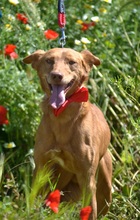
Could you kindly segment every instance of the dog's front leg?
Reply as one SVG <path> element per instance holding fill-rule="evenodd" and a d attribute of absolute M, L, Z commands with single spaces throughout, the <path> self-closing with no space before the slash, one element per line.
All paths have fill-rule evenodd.
<path fill-rule="evenodd" d="M 91 174 L 86 177 L 86 175 L 78 175 L 77 178 L 80 188 L 82 192 L 82 195 L 85 199 L 85 204 L 87 205 L 91 205 L 92 209 L 92 211 L 89 218 L 91 220 L 96 220 L 97 218 L 97 208 L 96 191 L 96 187 L 95 174 L 91 175 Z M 85 173 L 86 172 L 82 173 L 85 174 Z"/>
<path fill-rule="evenodd" d="M 96 190 L 94 190 L 94 194 L 92 195 L 91 202 L 92 211 L 90 215 L 89 220 L 96 220 L 97 218 L 97 205 L 96 194 Z"/>
<path fill-rule="evenodd" d="M 88 190 L 91 195 L 91 203 L 92 211 L 90 215 L 89 220 L 96 220 L 97 218 L 97 206 L 96 191 L 96 187 L 95 174 L 94 176 L 90 176 Z"/>

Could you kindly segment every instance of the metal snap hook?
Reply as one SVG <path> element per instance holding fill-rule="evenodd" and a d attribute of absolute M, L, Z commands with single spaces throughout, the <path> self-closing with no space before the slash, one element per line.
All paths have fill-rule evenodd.
<path fill-rule="evenodd" d="M 59 45 L 60 43 L 61 47 L 64 47 L 65 43 L 66 45 L 66 40 L 65 29 L 63 28 L 61 28 L 61 38 L 59 40 Z"/>

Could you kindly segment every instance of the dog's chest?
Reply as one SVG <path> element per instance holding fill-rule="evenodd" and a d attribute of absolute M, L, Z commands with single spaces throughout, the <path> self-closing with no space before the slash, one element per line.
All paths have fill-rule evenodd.
<path fill-rule="evenodd" d="M 53 164 L 57 164 L 61 166 L 64 169 L 70 172 L 75 172 L 76 165 L 76 161 L 74 156 L 71 154 L 72 153 L 66 150 L 56 149 L 53 149 L 49 150 L 46 154 L 46 155 Z"/>

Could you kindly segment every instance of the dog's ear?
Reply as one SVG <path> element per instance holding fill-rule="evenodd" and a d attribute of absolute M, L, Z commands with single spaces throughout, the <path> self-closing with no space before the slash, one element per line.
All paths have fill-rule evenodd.
<path fill-rule="evenodd" d="M 83 50 L 81 53 L 83 57 L 84 61 L 86 64 L 87 66 L 88 64 L 89 71 L 93 66 L 93 65 L 97 66 L 100 65 L 100 61 L 98 57 L 94 56 L 91 52 L 87 50 Z"/>
<path fill-rule="evenodd" d="M 42 56 L 42 55 L 46 52 L 42 50 L 38 50 L 32 54 L 28 56 L 23 59 L 23 62 L 27 64 L 31 64 L 33 68 L 37 70 L 38 64 L 38 62 Z"/>

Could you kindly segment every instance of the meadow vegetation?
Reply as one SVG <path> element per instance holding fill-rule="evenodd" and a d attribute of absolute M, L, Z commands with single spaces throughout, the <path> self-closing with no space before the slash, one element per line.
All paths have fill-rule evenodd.
<path fill-rule="evenodd" d="M 101 59 L 101 65 L 97 68 L 92 69 L 88 82 L 88 87 L 90 94 L 90 100 L 101 108 L 110 126 L 112 137 L 110 147 L 113 160 L 113 201 L 107 216 L 100 219 L 105 220 L 126 220 L 130 219 L 135 220 L 140 219 L 140 129 L 140 4 L 139 0 L 84 0 L 72 1 L 65 0 L 66 14 L 66 33 L 67 37 L 65 47 L 69 47 L 79 51 L 88 49 Z M 74 220 L 79 219 L 79 211 L 84 205 L 88 205 L 83 194 L 83 200 L 77 204 L 60 204 L 58 214 L 54 213 L 48 208 L 43 209 L 44 198 L 38 197 L 36 199 L 36 194 L 39 189 L 44 173 L 40 174 L 40 182 L 31 189 L 31 184 L 32 172 L 34 167 L 33 156 L 34 138 L 36 130 L 40 120 L 41 113 L 39 105 L 43 96 L 36 73 L 30 66 L 25 66 L 22 61 L 24 57 L 32 53 L 38 49 L 48 50 L 51 48 L 60 46 L 58 41 L 61 34 L 57 22 L 57 0 L 1 0 L 0 5 L 0 106 L 7 108 L 7 112 L 8 121 L 2 121 L 1 107 L 0 109 L 0 219 L 4 220 L 23 219 L 46 220 L 63 219 Z M 48 171 L 46 178 L 50 180 L 51 175 Z M 55 191 L 55 186 L 52 186 L 50 181 L 51 188 Z"/>

